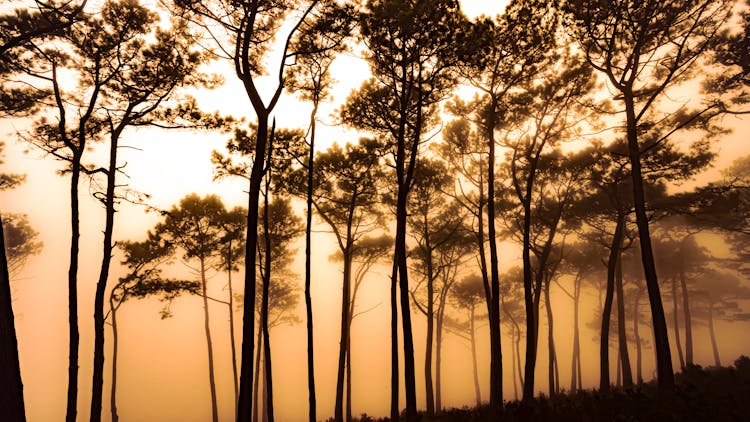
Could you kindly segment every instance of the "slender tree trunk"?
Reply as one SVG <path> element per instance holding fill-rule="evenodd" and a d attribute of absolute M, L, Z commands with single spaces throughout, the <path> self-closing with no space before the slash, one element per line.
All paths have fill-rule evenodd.
<path fill-rule="evenodd" d="M 616 371 L 616 380 L 615 384 L 618 388 L 622 386 L 622 381 L 621 383 L 622 375 L 622 371 L 621 358 L 620 353 L 618 348 L 617 358 L 616 360 L 617 364 Z"/>
<path fill-rule="evenodd" d="M 316 400 L 314 370 L 313 316 L 311 293 L 311 239 L 312 217 L 313 194 L 314 188 L 313 184 L 314 166 L 314 156 L 316 125 L 316 115 L 318 107 L 318 101 L 316 97 L 310 119 L 310 142 L 307 166 L 306 222 L 305 245 L 305 285 L 304 290 L 306 317 L 307 339 L 307 365 L 308 387 L 309 422 L 316 422 Z"/>
<path fill-rule="evenodd" d="M 346 363 L 346 403 L 345 408 L 346 422 L 352 422 L 352 382 L 351 378 L 352 374 L 351 367 L 351 336 L 347 344 Z M 350 322 L 349 332 L 351 333 L 351 317 Z"/>
<path fill-rule="evenodd" d="M 252 422 L 258 422 L 258 414 L 260 406 L 260 402 L 258 401 L 259 389 L 259 385 L 261 373 L 260 367 L 262 352 L 262 330 L 259 329 L 257 332 L 257 336 L 256 343 L 258 346 L 255 355 L 254 387 L 253 392 L 254 396 L 253 399 L 256 404 L 252 410 Z"/>
<path fill-rule="evenodd" d="M 518 377 L 523 390 L 525 384 L 525 380 L 524 375 L 522 371 L 521 362 L 520 356 L 521 356 L 520 350 L 521 334 L 520 327 L 516 324 L 516 335 L 515 344 L 516 364 L 518 372 Z"/>
<path fill-rule="evenodd" d="M 524 387 L 522 401 L 529 401 L 533 399 L 534 395 L 535 372 L 538 341 L 538 328 L 536 304 L 533 295 L 530 249 L 531 212 L 530 207 L 530 190 L 527 186 L 527 197 L 523 204 L 524 209 L 523 222 L 523 239 L 522 252 L 524 283 L 524 301 L 526 312 L 526 320 L 527 328 L 526 339 Z"/>
<path fill-rule="evenodd" d="M 621 256 L 617 261 L 616 270 L 617 271 L 615 280 L 617 297 L 618 330 L 619 357 L 621 361 L 621 367 L 623 379 L 623 387 L 628 388 L 633 386 L 632 372 L 627 345 L 627 338 L 625 322 L 626 321 L 625 312 L 625 301 L 623 284 L 622 263 Z"/>
<path fill-rule="evenodd" d="M 264 375 L 262 378 L 262 386 L 261 390 L 262 390 L 262 413 L 261 422 L 268 422 L 269 420 L 268 391 L 269 393 L 267 379 L 265 375 L 265 368 L 264 370 Z M 266 355 L 264 350 L 263 356 L 264 367 L 266 362 L 265 357 Z"/>
<path fill-rule="evenodd" d="M 475 325 L 475 307 L 473 304 L 470 309 L 470 337 L 472 360 L 473 376 L 473 380 L 474 384 L 476 405 L 477 407 L 481 406 L 481 393 L 479 381 L 478 376 L 478 367 L 476 346 Z M 515 378 L 514 379 L 514 386 L 515 384 Z M 513 375 L 515 376 L 515 370 Z M 516 398 L 517 396 L 517 390 L 516 392 Z"/>
<path fill-rule="evenodd" d="M 642 368 L 642 350 L 641 339 L 639 331 L 640 298 L 641 298 L 642 290 L 638 289 L 635 299 L 634 306 L 633 324 L 634 330 L 634 334 L 636 345 L 636 377 L 638 385 L 643 385 Z"/>
<path fill-rule="evenodd" d="M 99 422 L 101 419 L 103 387 L 104 357 L 104 299 L 113 249 L 112 241 L 115 210 L 114 206 L 117 166 L 117 153 L 119 134 L 116 130 L 110 137 L 110 151 L 105 202 L 106 213 L 101 266 L 98 280 L 96 286 L 94 306 L 94 348 L 91 405 L 90 418 L 91 422 Z"/>
<path fill-rule="evenodd" d="M 201 284 L 204 312 L 204 328 L 206 339 L 208 355 L 208 360 L 209 382 L 211 400 L 212 418 L 212 422 L 219 422 L 216 390 L 215 381 L 212 342 L 210 328 L 207 288 L 207 283 L 205 275 L 205 257 L 200 257 L 200 268 Z"/>
<path fill-rule="evenodd" d="M 119 418 L 117 410 L 117 402 L 116 398 L 117 388 L 117 372 L 118 350 L 119 346 L 118 337 L 117 316 L 116 315 L 119 305 L 115 307 L 113 295 L 110 295 L 110 299 L 112 334 L 112 339 L 113 349 L 112 356 L 111 377 L 110 408 L 111 418 L 112 422 L 118 422 Z M 121 298 L 120 303 L 122 303 L 125 293 L 123 293 L 123 298 Z"/>
<path fill-rule="evenodd" d="M 228 281 L 228 295 L 229 327 L 230 341 L 231 357 L 233 381 L 235 403 L 234 401 L 235 419 L 239 396 L 239 385 L 236 352 L 236 346 L 234 320 L 234 302 L 232 280 L 232 243 L 230 238 L 228 245 L 227 269 Z"/>
<path fill-rule="evenodd" d="M 633 191 L 633 197 L 640 244 L 641 254 L 651 310 L 657 358 L 657 373 L 659 389 L 664 392 L 671 392 L 674 387 L 674 377 L 669 346 L 668 332 L 661 297 L 653 254 L 648 219 L 646 212 L 644 190 L 640 159 L 640 147 L 638 139 L 634 100 L 634 94 L 631 87 L 627 87 L 623 92 L 626 112 L 627 136 Z"/>
<path fill-rule="evenodd" d="M 398 345 L 398 322 L 397 285 L 398 281 L 397 276 L 397 260 L 394 256 L 394 261 L 392 267 L 390 295 L 391 313 L 391 399 L 390 410 L 391 422 L 398 422 L 399 418 L 399 368 Z"/>
<path fill-rule="evenodd" d="M 490 251 L 490 263 L 491 303 L 489 317 L 491 359 L 490 368 L 490 406 L 496 415 L 500 415 L 502 411 L 503 398 L 502 383 L 502 358 L 500 324 L 500 299 L 498 257 L 496 238 L 495 221 L 495 140 L 494 140 L 496 100 L 493 96 L 490 123 L 488 127 L 488 173 L 487 192 L 488 236 Z"/>
<path fill-rule="evenodd" d="M 516 347 L 511 347 L 511 353 L 512 353 L 511 357 L 512 377 L 514 393 L 514 400 L 518 401 L 519 397 L 518 392 L 518 383 L 517 379 L 518 373 L 517 375 L 516 360 L 517 359 L 516 352 Z M 516 344 L 516 328 L 513 328 L 511 332 L 511 340 L 512 344 Z M 477 408 L 480 404 L 478 401 Z"/>
<path fill-rule="evenodd" d="M 580 347 L 579 324 L 579 310 L 580 288 L 580 276 L 574 280 L 574 321 L 573 344 L 572 361 L 570 393 L 576 392 L 579 381 L 578 375 L 580 367 L 579 366 Z"/>
<path fill-rule="evenodd" d="M 556 355 L 553 331 L 554 323 L 549 292 L 550 284 L 548 280 L 544 285 L 545 306 L 547 315 L 548 325 L 548 370 L 549 392 L 550 397 L 555 396 L 557 392 L 555 375 L 555 365 Z"/>
<path fill-rule="evenodd" d="M 618 210 L 615 230 L 610 247 L 610 252 L 607 264 L 607 278 L 606 293 L 603 308 L 600 336 L 600 392 L 608 392 L 610 388 L 609 359 L 609 335 L 612 306 L 615 287 L 615 276 L 617 263 L 620 258 L 621 252 L 620 250 L 622 242 L 625 221 L 623 212 Z"/>
<path fill-rule="evenodd" d="M 411 312 L 409 304 L 408 274 L 406 244 L 407 195 L 409 191 L 404 187 L 400 187 L 398 192 L 397 215 L 396 246 L 396 254 L 399 274 L 400 300 L 402 319 L 403 342 L 406 403 L 406 418 L 408 422 L 417 421 L 416 400 L 414 351 L 411 320 L 410 316 Z"/>
<path fill-rule="evenodd" d="M 671 284 L 671 288 L 673 307 L 673 330 L 675 338 L 676 347 L 680 364 L 680 368 L 684 370 L 685 366 L 681 342 L 680 334 L 678 306 L 677 284 L 677 280 L 673 279 Z"/>
<path fill-rule="evenodd" d="M 680 258 L 680 281 L 682 297 L 685 328 L 685 355 L 686 365 L 694 365 L 693 352 L 692 323 L 691 318 L 691 314 L 689 300 L 689 295 L 685 273 L 685 269 L 684 254 L 681 249 Z"/>
<path fill-rule="evenodd" d="M 441 294 L 441 303 L 439 304 L 436 325 L 436 342 L 435 346 L 436 350 L 435 371 L 435 409 L 438 414 L 441 414 L 443 408 L 442 403 L 442 351 L 443 327 L 444 318 L 445 298 Z"/>
<path fill-rule="evenodd" d="M 258 220 L 258 206 L 268 138 L 268 111 L 258 112 L 258 123 L 255 152 L 248 191 L 248 214 L 245 253 L 245 275 L 242 340 L 240 374 L 240 388 L 237 421 L 246 422 L 251 420 L 253 390 L 252 386 L 255 331 L 256 269 L 256 255 L 258 236 L 257 228 Z"/>
<path fill-rule="evenodd" d="M 263 222 L 264 220 L 265 260 L 264 258 L 265 275 L 262 279 L 261 327 L 263 334 L 264 366 L 264 399 L 265 407 L 264 417 L 270 422 L 274 422 L 274 417 L 272 365 L 268 316 L 269 316 L 269 293 L 271 281 L 272 246 L 270 233 L 269 200 L 269 194 L 272 171 L 271 162 L 272 164 L 273 142 L 276 123 L 274 119 L 269 139 L 265 172 L 264 209 Z"/>
<path fill-rule="evenodd" d="M 435 320 L 434 307 L 434 281 L 432 273 L 432 266 L 431 251 L 428 245 L 428 271 L 427 290 L 426 335 L 424 368 L 425 386 L 426 414 L 431 417 L 435 413 L 434 390 L 432 375 L 432 361 L 434 338 L 434 324 Z"/>
<path fill-rule="evenodd" d="M 66 408 L 66 422 L 76 422 L 78 385 L 78 360 L 79 341 L 78 318 L 77 279 L 80 232 L 78 187 L 81 168 L 81 152 L 74 152 L 71 171 L 71 241 L 68 276 L 69 324 L 69 357 L 67 403 Z"/>
<path fill-rule="evenodd" d="M 342 299 L 340 334 L 340 341 L 338 361 L 336 392 L 334 415 L 335 421 L 340 422 L 344 421 L 343 408 L 344 383 L 347 351 L 349 340 L 349 318 L 351 291 L 351 285 L 352 249 L 350 237 L 350 226 L 347 229 L 347 237 L 345 250 L 343 252 L 344 261 Z"/>
<path fill-rule="evenodd" d="M 7 258 L 5 246 L 4 232 L 0 215 L 0 413 L 7 422 L 22 422 L 26 420 L 23 393 L 23 386 L 20 369 L 18 350 L 18 344 L 16 335 Z"/>
<path fill-rule="evenodd" d="M 721 364 L 717 344 L 714 326 L 713 309 L 713 303 L 709 304 L 708 322 L 710 339 L 711 343 L 715 366 L 720 368 Z"/>

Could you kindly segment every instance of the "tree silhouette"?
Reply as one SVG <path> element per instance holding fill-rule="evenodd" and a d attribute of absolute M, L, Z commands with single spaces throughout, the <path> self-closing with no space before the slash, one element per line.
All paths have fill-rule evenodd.
<path fill-rule="evenodd" d="M 124 241 L 117 244 L 124 252 L 124 259 L 121 263 L 129 269 L 128 275 L 120 278 L 110 291 L 109 300 L 109 317 L 112 328 L 113 338 L 113 351 L 111 363 L 111 374 L 110 409 L 112 421 L 117 422 L 119 418 L 117 407 L 117 370 L 119 343 L 117 320 L 117 313 L 124 302 L 131 298 L 140 299 L 153 296 L 160 296 L 160 301 L 166 303 L 160 312 L 162 319 L 172 316 L 170 309 L 171 302 L 182 293 L 195 294 L 200 294 L 201 283 L 193 281 L 178 280 L 162 278 L 160 265 L 169 263 L 174 252 L 174 245 L 166 242 L 156 234 L 149 231 L 146 240 L 139 242 Z"/>
<path fill-rule="evenodd" d="M 475 274 L 467 276 L 457 283 L 453 284 L 450 293 L 450 300 L 454 303 L 456 308 L 465 311 L 467 315 L 465 320 L 459 320 L 446 316 L 446 327 L 449 332 L 455 334 L 469 342 L 472 356 L 473 380 L 475 395 L 475 401 L 477 407 L 481 405 L 481 391 L 478 377 L 476 341 L 476 336 L 477 320 L 482 319 L 482 315 L 477 315 L 477 307 L 485 300 L 483 280 L 480 275 Z"/>
<path fill-rule="evenodd" d="M 392 144 L 396 183 L 396 229 L 393 272 L 391 276 L 392 284 L 392 348 L 391 419 L 398 419 L 398 392 L 396 282 L 399 281 L 404 343 L 404 372 L 406 395 L 406 418 L 410 421 L 417 419 L 413 343 L 409 304 L 409 291 L 406 249 L 406 222 L 408 197 L 413 181 L 413 174 L 423 137 L 434 122 L 435 104 L 445 96 L 455 83 L 453 68 L 458 64 L 459 56 L 457 49 L 461 44 L 459 29 L 464 22 L 457 2 L 452 0 L 420 0 L 407 5 L 391 0 L 370 0 L 360 18 L 360 30 L 368 50 L 367 57 L 374 78 L 365 82 L 360 89 L 349 97 L 341 112 L 343 121 L 352 126 L 387 136 Z"/>
<path fill-rule="evenodd" d="M 579 0 L 567 4 L 574 33 L 591 66 L 603 74 L 617 93 L 614 97 L 624 105 L 628 155 L 631 171 L 633 198 L 645 276 L 654 324 L 659 387 L 664 391 L 672 391 L 674 380 L 667 331 L 652 250 L 645 199 L 642 160 L 648 151 L 656 149 L 675 132 L 699 123 L 705 125 L 707 120 L 721 112 L 720 104 L 714 103 L 695 111 L 682 108 L 668 116 L 655 116 L 647 114 L 669 88 L 685 80 L 692 68 L 711 44 L 715 36 L 730 14 L 730 2 L 706 2 L 684 0 L 667 4 L 656 1 L 638 2 L 627 0 L 617 1 Z M 648 127 L 657 122 L 661 135 L 654 137 L 648 135 Z"/>
<path fill-rule="evenodd" d="M 5 245 L 5 253 L 7 260 L 9 275 L 16 276 L 26 264 L 28 259 L 33 255 L 37 255 L 41 252 L 43 245 L 42 241 L 37 240 L 39 233 L 34 230 L 29 223 L 26 215 L 20 214 L 6 214 L 3 223 L 4 227 Z"/>

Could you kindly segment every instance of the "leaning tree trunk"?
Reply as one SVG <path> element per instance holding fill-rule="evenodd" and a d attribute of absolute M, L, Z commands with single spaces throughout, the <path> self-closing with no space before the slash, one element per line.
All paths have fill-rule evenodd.
<path fill-rule="evenodd" d="M 633 190 L 633 198 L 640 243 L 641 254 L 651 310 L 657 360 L 657 374 L 659 389 L 664 392 L 671 392 L 674 387 L 674 375 L 672 366 L 667 327 L 658 281 L 651 242 L 648 218 L 646 212 L 644 186 L 640 162 L 641 154 L 638 139 L 638 131 L 632 87 L 628 86 L 623 92 L 626 112 L 627 138 Z"/>
<path fill-rule="evenodd" d="M 313 104 L 313 108 L 310 118 L 310 141 L 307 165 L 306 219 L 305 242 L 305 284 L 304 291 L 306 318 L 307 340 L 307 365 L 308 387 L 308 401 L 309 409 L 308 414 L 309 422 L 316 422 L 317 418 L 314 372 L 313 317 L 311 291 L 311 240 L 312 218 L 313 194 L 314 188 L 313 184 L 315 136 L 316 132 L 316 115 L 318 107 L 318 99 L 316 94 Z"/>
<path fill-rule="evenodd" d="M 684 370 L 685 366 L 681 343 L 679 322 L 678 303 L 677 286 L 676 288 L 677 280 L 673 278 L 671 285 L 671 290 L 673 306 L 673 330 L 675 338 L 676 347 L 680 364 L 680 368 Z"/>
<path fill-rule="evenodd" d="M 20 369 L 17 340 L 13 313 L 11 292 L 7 258 L 5 251 L 4 231 L 2 225 L 2 219 L 0 215 L 0 412 L 3 416 L 3 420 L 10 422 L 22 422 L 26 420 L 23 393 L 23 387 Z"/>
<path fill-rule="evenodd" d="M 114 205 L 117 168 L 117 155 L 119 132 L 117 130 L 111 135 L 109 163 L 107 174 L 107 184 L 105 202 L 106 213 L 101 266 L 98 280 L 96 286 L 94 306 L 94 348 L 91 405 L 90 416 L 91 422 L 97 422 L 101 420 L 103 386 L 104 358 L 104 299 L 113 249 L 112 241 L 115 209 Z"/>
<path fill-rule="evenodd" d="M 207 289 L 207 285 L 205 273 L 205 257 L 200 257 L 200 262 L 201 290 L 203 300 L 204 314 L 204 329 L 206 340 L 208 355 L 209 385 L 210 389 L 212 416 L 212 422 L 219 422 L 216 389 L 215 382 L 213 354 L 209 315 Z"/>
<path fill-rule="evenodd" d="M 607 264 L 607 283 L 601 323 L 600 340 L 600 385 L 599 387 L 601 392 L 608 392 L 610 388 L 609 359 L 609 335 L 612 306 L 615 286 L 615 275 L 617 262 L 620 258 L 620 250 L 622 242 L 624 229 L 625 219 L 623 212 L 618 210 L 615 230 L 610 247 L 610 252 Z"/>
<path fill-rule="evenodd" d="M 258 422 L 259 403 L 258 399 L 259 391 L 259 385 L 261 373 L 260 367 L 262 352 L 262 330 L 259 329 L 257 332 L 256 344 L 258 345 L 257 350 L 255 354 L 255 368 L 253 386 L 253 393 L 254 395 L 253 400 L 256 404 L 252 410 L 252 422 Z"/>
<path fill-rule="evenodd" d="M 619 356 L 621 367 L 624 387 L 629 388 L 633 386 L 633 380 L 627 345 L 627 338 L 625 322 L 625 301 L 623 285 L 622 261 L 621 256 L 617 262 L 616 268 L 617 272 L 615 281 L 616 285 L 617 301 L 618 327 L 618 336 Z"/>
<path fill-rule="evenodd" d="M 236 415 L 236 410 L 239 398 L 239 385 L 236 355 L 234 319 L 234 304 L 232 280 L 232 243 L 230 238 L 228 245 L 227 263 L 228 287 L 228 297 L 229 324 L 230 344 L 231 354 L 232 372 L 235 403 L 234 401 L 235 417 Z"/>
<path fill-rule="evenodd" d="M 721 365 L 714 327 L 713 308 L 714 303 L 710 303 L 709 306 L 708 320 L 709 332 L 712 349 L 714 359 L 716 368 L 721 366 Z"/>
<path fill-rule="evenodd" d="M 273 401 L 272 364 L 270 344 L 269 323 L 269 294 L 271 279 L 272 244 L 270 233 L 269 200 L 269 192 L 271 184 L 271 161 L 273 150 L 273 142 L 275 126 L 275 118 L 273 124 L 271 131 L 265 171 L 264 210 L 263 218 L 264 226 L 264 237 L 265 245 L 264 252 L 265 258 L 263 262 L 265 270 L 262 279 L 261 318 L 261 328 L 263 335 L 264 375 L 264 406 L 265 410 L 264 415 L 264 421 L 274 422 L 275 418 Z"/>

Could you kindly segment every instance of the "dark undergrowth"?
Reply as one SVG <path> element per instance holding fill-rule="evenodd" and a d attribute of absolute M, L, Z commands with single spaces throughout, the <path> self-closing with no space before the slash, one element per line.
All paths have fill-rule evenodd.
<path fill-rule="evenodd" d="M 603 394 L 593 390 L 561 394 L 553 397 L 541 396 L 529 403 L 509 402 L 505 404 L 502 418 L 493 416 L 488 406 L 446 410 L 440 415 L 431 417 L 421 416 L 422 422 L 485 421 L 666 421 L 750 421 L 750 358 L 741 356 L 732 367 L 706 368 L 692 366 L 677 374 L 675 393 L 667 395 L 659 395 L 654 381 L 629 389 L 614 389 L 609 393 Z M 386 418 L 376 419 L 363 414 L 357 421 L 364 422 L 388 421 Z"/>

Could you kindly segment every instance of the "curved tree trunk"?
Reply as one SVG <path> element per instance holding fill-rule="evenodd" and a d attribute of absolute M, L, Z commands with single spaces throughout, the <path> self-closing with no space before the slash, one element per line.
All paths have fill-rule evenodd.
<path fill-rule="evenodd" d="M 553 331 L 554 322 L 550 300 L 549 290 L 550 284 L 548 280 L 544 286 L 545 306 L 548 323 L 548 364 L 549 396 L 552 397 L 557 394 L 556 381 L 556 374 L 555 367 L 556 355 Z"/>
<path fill-rule="evenodd" d="M 101 267 L 96 287 L 94 305 L 94 347 L 91 406 L 90 411 L 90 422 L 97 422 L 101 421 L 104 362 L 104 299 L 111 261 L 113 248 L 112 240 L 115 211 L 114 207 L 117 167 L 117 155 L 119 132 L 115 130 L 110 137 L 110 149 L 109 164 L 107 172 L 107 184 L 105 202 L 106 213 L 102 255 Z"/>
<path fill-rule="evenodd" d="M 118 350 L 119 349 L 117 319 L 116 314 L 119 307 L 114 305 L 113 295 L 110 295 L 110 299 L 112 335 L 113 352 L 112 353 L 111 380 L 110 403 L 111 422 L 118 422 L 119 418 L 117 410 L 116 390 L 117 388 L 117 372 Z M 124 297 L 120 300 L 121 304 Z"/>
<path fill-rule="evenodd" d="M 617 272 L 615 281 L 616 285 L 618 322 L 618 334 L 619 358 L 621 362 L 621 367 L 624 388 L 629 388 L 633 386 L 632 370 L 630 364 L 629 355 L 627 345 L 627 336 L 625 322 L 625 301 L 623 285 L 622 262 L 621 256 L 617 262 L 616 268 Z"/>
<path fill-rule="evenodd" d="M 23 387 L 20 369 L 17 340 L 12 305 L 10 282 L 1 215 L 0 217 L 0 413 L 7 422 L 22 422 L 26 420 L 23 393 Z"/>
<path fill-rule="evenodd" d="M 633 189 L 633 198 L 640 243 L 641 255 L 648 294 L 651 310 L 657 359 L 657 374 L 659 389 L 664 392 L 671 392 L 674 387 L 674 377 L 669 346 L 668 333 L 655 265 L 645 204 L 645 198 L 640 158 L 640 146 L 638 140 L 638 131 L 632 87 L 628 87 L 622 91 L 626 111 L 627 139 Z"/>

